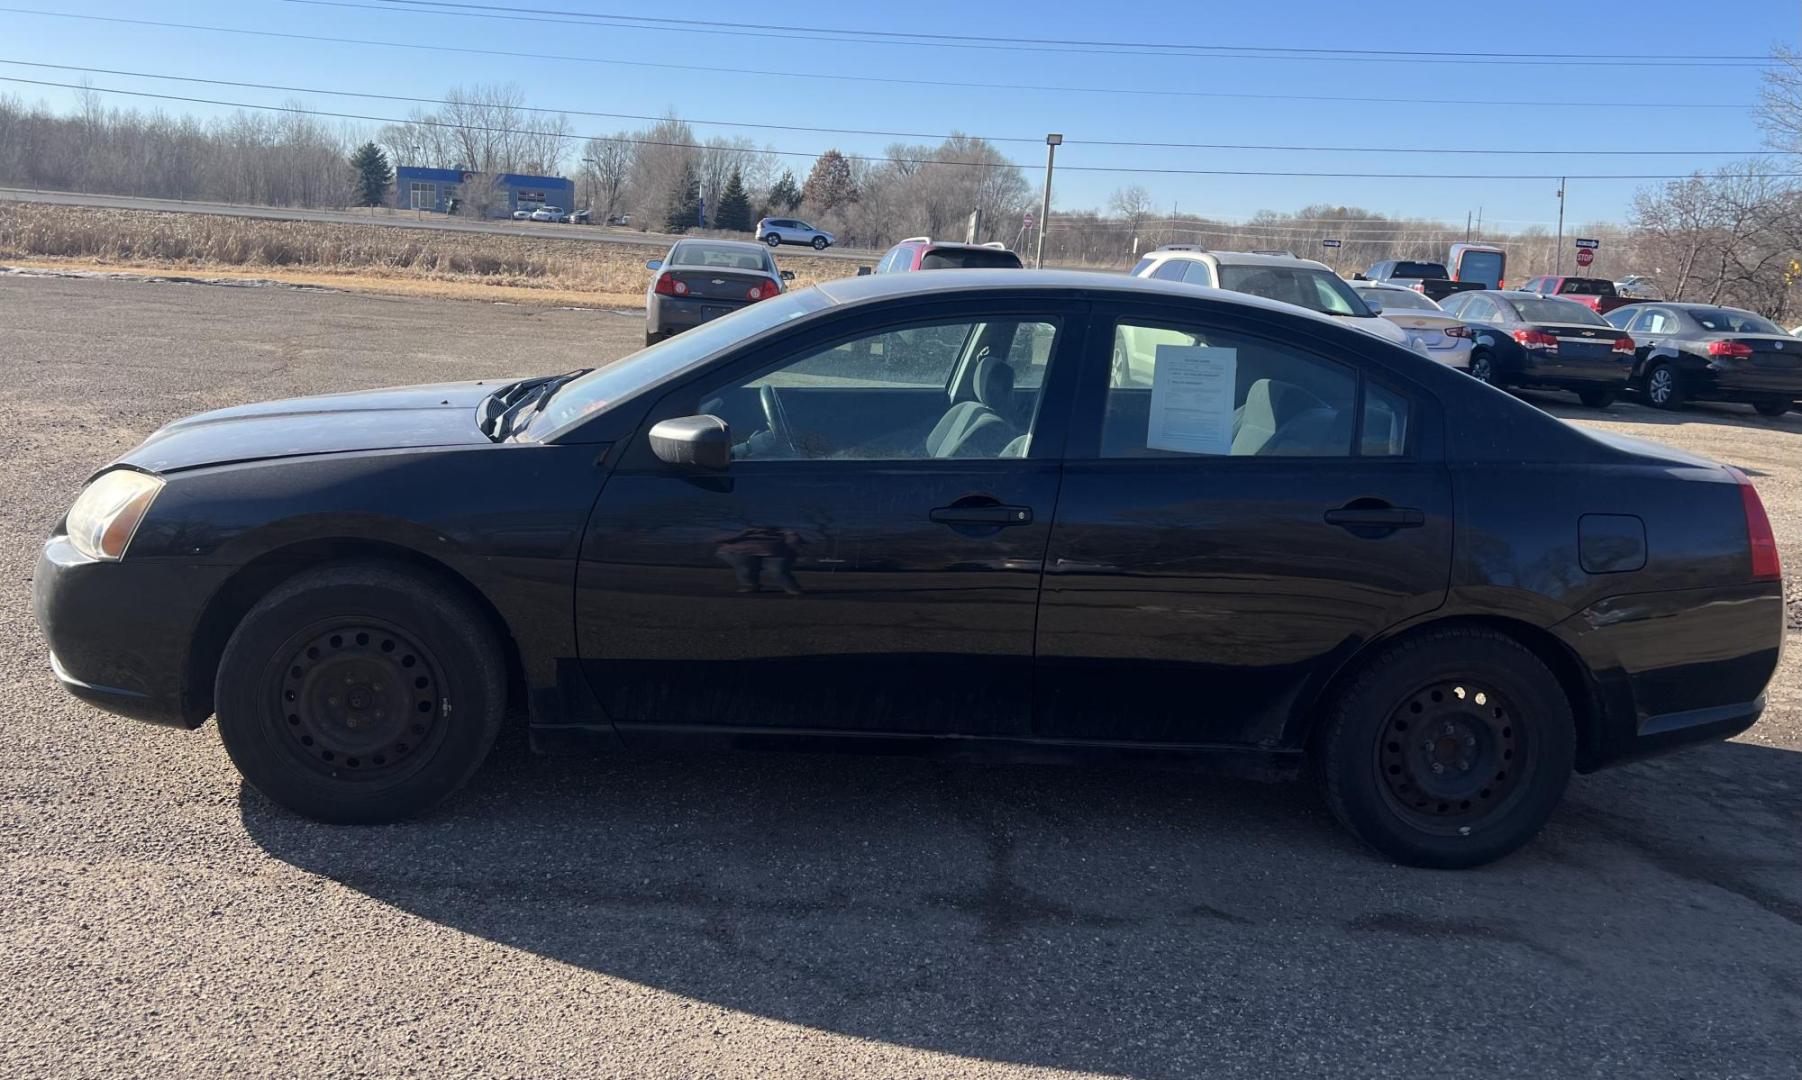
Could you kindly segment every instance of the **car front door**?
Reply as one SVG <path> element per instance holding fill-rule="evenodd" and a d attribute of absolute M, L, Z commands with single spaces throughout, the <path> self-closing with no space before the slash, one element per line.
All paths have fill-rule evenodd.
<path fill-rule="evenodd" d="M 603 490 L 586 531 L 578 574 L 577 631 L 584 671 L 608 715 L 623 732 L 637 729 L 996 735 L 1022 735 L 1029 728 L 1032 650 L 1040 573 L 1057 494 L 1069 375 L 1084 326 L 1082 306 L 1074 303 L 959 299 L 932 301 L 877 325 L 856 311 L 753 350 L 675 388 L 653 406 Z M 730 424 L 734 459 L 719 473 L 666 464 L 649 451 L 646 432 L 656 421 L 698 414 L 716 415 Z"/>
<path fill-rule="evenodd" d="M 1443 458 L 1441 420 L 1434 398 L 1369 357 L 1379 347 L 1311 336 L 1287 318 L 1245 314 L 1198 317 L 1190 310 L 1098 306 L 1093 314 L 1040 606 L 1034 730 L 1039 737 L 1137 743 L 1293 746 L 1296 712 L 1358 648 L 1390 627 L 1440 606 L 1448 587 L 1453 529 L 1451 483 Z M 1151 385 L 1122 384 L 1107 361 L 1120 337 L 1155 344 Z"/>

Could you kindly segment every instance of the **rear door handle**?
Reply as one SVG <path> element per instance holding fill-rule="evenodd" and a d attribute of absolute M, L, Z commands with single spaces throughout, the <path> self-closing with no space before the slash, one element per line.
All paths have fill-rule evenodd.
<path fill-rule="evenodd" d="M 1419 509 L 1395 507 L 1349 507 L 1325 511 L 1324 520 L 1329 524 L 1347 528 L 1377 528 L 1388 529 L 1424 526 L 1424 513 Z"/>
<path fill-rule="evenodd" d="M 935 508 L 930 511 L 930 520 L 936 523 L 952 525 L 981 525 L 997 527 L 1024 525 L 1032 523 L 1033 515 L 1030 507 L 1014 505 L 991 504 L 987 505 L 961 506 L 957 505 Z"/>

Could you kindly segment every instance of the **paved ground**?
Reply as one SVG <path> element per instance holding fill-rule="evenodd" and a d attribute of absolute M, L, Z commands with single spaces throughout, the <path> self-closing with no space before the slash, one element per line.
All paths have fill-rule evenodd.
<path fill-rule="evenodd" d="M 1544 837 L 1523 853 L 1479 872 L 1431 873 L 1390 867 L 1347 841 L 1308 790 L 1125 771 L 960 767 L 906 761 L 801 757 L 534 759 L 509 741 L 464 794 L 427 821 L 381 829 L 330 828 L 299 821 L 242 790 L 214 735 L 146 728 L 87 709 L 54 687 L 27 605 L 35 548 L 87 471 L 169 418 L 226 402 L 432 379 L 560 370 L 622 353 L 640 331 L 634 316 L 249 288 L 0 277 L 0 414 L 6 421 L 0 507 L 0 1076 L 971 1076 L 1062 1070 L 1141 1076 L 1795 1076 L 1802 1048 L 1802 712 L 1793 647 L 1765 722 L 1735 743 L 1578 780 Z M 1672 418 L 1617 405 L 1608 425 L 1677 442 L 1757 470 L 1791 568 L 1802 568 L 1802 419 L 1770 423 L 1729 407 Z"/>
<path fill-rule="evenodd" d="M 668 250 L 674 235 L 612 227 L 505 220 L 478 220 L 439 214 L 389 210 L 319 209 L 262 206 L 228 203 L 7 188 L 0 188 L 0 200 L 51 204 L 74 208 L 93 207 L 210 214 L 292 221 L 313 221 L 365 225 L 384 225 L 442 231 L 544 236 L 607 243 L 626 243 Z M 848 248 L 836 248 L 817 253 L 819 257 L 871 261 L 882 253 Z M 810 251 L 806 247 L 790 247 L 784 251 Z"/>

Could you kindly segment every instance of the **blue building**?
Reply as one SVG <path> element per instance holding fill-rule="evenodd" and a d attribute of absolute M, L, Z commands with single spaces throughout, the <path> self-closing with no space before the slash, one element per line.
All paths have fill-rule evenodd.
<path fill-rule="evenodd" d="M 394 204 L 397 208 L 450 212 L 452 199 L 458 200 L 457 213 L 468 215 L 479 213 L 484 206 L 488 217 L 509 217 L 513 211 L 550 205 L 568 210 L 574 208 L 575 184 L 567 178 L 501 174 L 492 178 L 492 195 L 485 200 L 467 186 L 477 183 L 484 174 L 452 169 L 400 166 L 395 171 Z"/>

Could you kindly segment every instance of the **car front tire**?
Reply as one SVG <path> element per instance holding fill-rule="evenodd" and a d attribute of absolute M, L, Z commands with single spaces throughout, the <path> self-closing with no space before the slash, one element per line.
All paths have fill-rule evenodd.
<path fill-rule="evenodd" d="M 825 237 L 815 236 L 811 242 L 812 247 L 817 251 L 821 251 L 829 246 L 829 242 Z"/>
<path fill-rule="evenodd" d="M 1479 352 L 1472 355 L 1467 373 L 1478 381 L 1490 385 L 1496 385 L 1492 358 L 1487 353 Z"/>
<path fill-rule="evenodd" d="M 1336 692 L 1324 721 L 1317 757 L 1330 807 L 1337 818 L 1364 843 L 1402 864 L 1434 868 L 1461 868 L 1484 864 L 1514 851 L 1539 832 L 1562 796 L 1574 765 L 1575 727 L 1571 705 L 1557 679 L 1540 659 L 1514 639 L 1491 629 L 1460 627 L 1427 632 L 1389 646 Z"/>
<path fill-rule="evenodd" d="M 1792 402 L 1760 402 L 1753 405 L 1759 415 L 1769 418 L 1781 417 L 1791 410 Z"/>
<path fill-rule="evenodd" d="M 222 742 L 247 783 L 283 807 L 315 820 L 343 824 L 382 824 L 417 815 L 437 804 L 467 781 L 488 755 L 507 707 L 505 667 L 497 637 L 471 602 L 442 584 L 399 568 L 371 564 L 328 567 L 302 574 L 275 588 L 245 616 L 225 647 L 216 681 L 216 711 Z"/>

